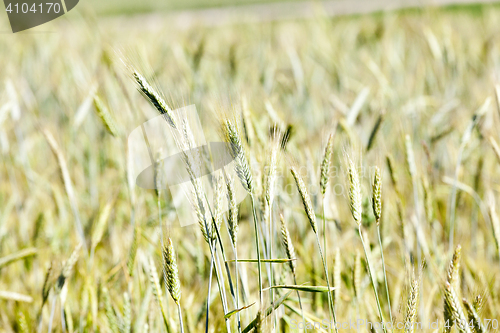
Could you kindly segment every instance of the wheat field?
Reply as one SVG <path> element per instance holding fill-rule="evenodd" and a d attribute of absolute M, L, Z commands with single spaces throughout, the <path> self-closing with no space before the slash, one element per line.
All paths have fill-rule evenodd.
<path fill-rule="evenodd" d="M 324 332 L 357 331 L 496 332 L 500 313 L 500 223 L 496 206 L 500 205 L 500 25 L 500 7 L 484 6 L 433 8 L 331 18 L 320 15 L 311 19 L 179 29 L 160 19 L 149 22 L 127 17 L 99 20 L 78 15 L 52 24 L 53 33 L 30 33 L 1 37 L 0 148 L 0 332 Z M 181 155 L 187 172 L 192 217 L 187 226 L 181 226 L 169 187 L 146 189 L 137 186 L 131 165 L 128 134 L 160 113 L 177 137 L 177 145 L 184 150 L 197 146 L 183 113 L 174 111 L 194 103 L 207 140 L 229 143 L 233 169 L 203 182 L 196 176 L 202 162 L 189 154 Z M 236 200 L 235 187 L 243 190 L 243 200 Z"/>

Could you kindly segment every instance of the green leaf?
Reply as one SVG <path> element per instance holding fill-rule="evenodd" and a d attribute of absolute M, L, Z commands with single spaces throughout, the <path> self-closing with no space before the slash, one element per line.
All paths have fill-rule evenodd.
<path fill-rule="evenodd" d="M 293 291 L 290 291 L 287 293 L 266 309 L 265 315 L 262 319 L 270 315 L 272 311 L 277 309 L 288 297 Z M 242 333 L 247 333 L 251 331 L 256 325 L 259 318 L 255 318 L 249 325 L 242 330 Z"/>
<path fill-rule="evenodd" d="M 261 259 L 260 261 L 263 263 L 287 263 L 297 259 Z M 258 260 L 256 259 L 238 259 L 237 261 L 238 263 L 243 262 L 254 263 L 258 263 Z M 227 262 L 236 262 L 235 258 L 230 260 L 225 261 Z"/>
<path fill-rule="evenodd" d="M 265 290 L 272 289 L 270 288 L 277 289 L 275 288 L 285 289 L 289 289 L 308 292 L 328 292 L 328 287 L 324 286 L 314 286 L 294 285 L 275 285 L 277 286 L 273 286 L 263 289 Z M 335 289 L 335 287 L 330 287 L 330 291 L 336 290 Z"/>
<path fill-rule="evenodd" d="M 237 313 L 254 305 L 255 303 L 255 302 L 247 306 L 242 307 L 238 309 L 233 310 L 229 312 L 225 315 L 225 319 L 227 319 L 231 317 L 233 315 Z"/>

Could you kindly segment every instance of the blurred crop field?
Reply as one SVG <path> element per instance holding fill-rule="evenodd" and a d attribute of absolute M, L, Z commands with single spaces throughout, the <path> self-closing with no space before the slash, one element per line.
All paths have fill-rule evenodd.
<path fill-rule="evenodd" d="M 102 17 L 83 9 L 27 33 L 0 35 L 0 326 L 0 332 L 283 332 L 371 331 L 480 333 L 497 331 L 500 318 L 500 224 L 497 207 L 500 203 L 500 24 L 500 7 L 494 4 L 445 8 L 427 8 L 338 17 L 317 16 L 313 18 L 204 26 L 196 23 L 182 30 L 160 15 Z M 180 136 L 179 147 L 193 147 L 182 113 L 172 116 L 172 110 L 195 104 L 207 140 L 231 142 L 235 168 L 232 178 L 219 175 L 201 186 L 191 172 L 193 223 L 181 228 L 170 189 L 147 190 L 135 185 L 128 135 L 160 112 Z M 232 200 L 230 186 L 241 184 L 248 192 L 241 203 Z M 331 329 L 319 323 L 343 324 L 363 320 L 365 326 Z M 392 322 L 391 327 L 369 327 L 368 323 Z M 205 197 L 214 191 L 217 201 Z M 1 21 L 1 29 L 8 30 L 7 22 Z M 397 324 L 422 323 L 414 327 Z M 185 156 L 186 168 L 193 167 Z"/>

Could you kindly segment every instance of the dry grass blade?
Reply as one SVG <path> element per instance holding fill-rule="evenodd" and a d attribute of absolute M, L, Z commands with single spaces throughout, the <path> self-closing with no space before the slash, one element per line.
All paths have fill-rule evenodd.
<path fill-rule="evenodd" d="M 36 248 L 27 248 L 20 251 L 0 258 L 0 269 L 19 260 L 21 260 L 29 257 L 34 256 L 39 252 Z"/>
<path fill-rule="evenodd" d="M 76 199 L 70 175 L 68 169 L 67 165 L 66 160 L 57 142 L 50 131 L 47 129 L 43 129 L 43 133 L 45 137 L 49 144 L 52 151 L 57 158 L 62 177 L 66 192 L 68 196 L 71 206 L 75 221 L 75 225 L 79 236 L 84 247 L 86 250 L 86 242 L 83 229 L 81 222 L 80 217 L 77 206 Z"/>
<path fill-rule="evenodd" d="M 30 296 L 11 291 L 4 291 L 0 290 L 0 299 L 17 301 L 18 302 L 25 302 L 29 303 L 33 302 L 33 298 Z"/>
<path fill-rule="evenodd" d="M 115 200 L 112 200 L 107 203 L 101 211 L 98 218 L 97 223 L 94 225 L 91 240 L 91 248 L 93 251 L 101 241 L 105 230 L 107 225 L 107 222 L 111 214 L 112 208 Z"/>
<path fill-rule="evenodd" d="M 500 148 L 498 144 L 494 138 L 492 137 L 494 136 L 489 136 L 488 139 L 491 145 L 496 157 L 497 157 L 498 162 L 500 163 Z"/>
<path fill-rule="evenodd" d="M 495 85 L 495 91 L 497 106 L 497 110 L 500 116 L 500 85 L 496 84 L 498 85 Z"/>
<path fill-rule="evenodd" d="M 492 193 L 491 191 L 487 193 L 487 197 L 489 210 L 489 215 L 491 222 L 492 227 L 493 235 L 499 256 L 500 256 L 500 220 L 497 214 L 496 209 L 495 198 L 493 192 Z"/>
<path fill-rule="evenodd" d="M 164 304 L 163 299 L 163 295 L 162 290 L 160 286 L 159 279 L 155 263 L 151 257 L 149 260 L 149 279 L 152 286 L 153 293 L 159 305 L 163 320 L 167 332 L 171 332 L 169 323 L 169 319 L 166 313 Z"/>
<path fill-rule="evenodd" d="M 293 291 L 290 291 L 287 293 L 279 299 L 277 300 L 270 306 L 265 310 L 265 314 L 262 314 L 260 311 L 254 320 L 242 330 L 242 333 L 247 333 L 256 328 L 261 322 L 264 319 L 280 306 L 282 305 L 284 301 L 288 298 Z"/>

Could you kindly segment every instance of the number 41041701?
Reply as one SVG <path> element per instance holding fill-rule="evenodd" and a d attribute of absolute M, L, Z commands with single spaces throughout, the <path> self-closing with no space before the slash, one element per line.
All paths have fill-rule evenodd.
<path fill-rule="evenodd" d="M 14 4 L 10 3 L 5 10 L 9 13 L 52 13 L 59 13 L 61 9 L 60 3 L 48 3 L 32 4 L 30 8 L 29 3 L 24 3 L 20 4 L 18 3 Z"/>

